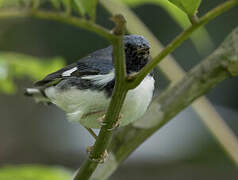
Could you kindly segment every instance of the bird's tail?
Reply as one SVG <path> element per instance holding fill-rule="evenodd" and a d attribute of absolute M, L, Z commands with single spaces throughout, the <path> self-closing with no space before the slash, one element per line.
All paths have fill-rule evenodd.
<path fill-rule="evenodd" d="M 33 97 L 37 103 L 40 102 L 47 104 L 50 104 L 50 101 L 49 100 L 44 93 L 44 92 L 37 88 L 27 88 L 25 91 L 24 95 L 28 96 L 29 97 Z"/>

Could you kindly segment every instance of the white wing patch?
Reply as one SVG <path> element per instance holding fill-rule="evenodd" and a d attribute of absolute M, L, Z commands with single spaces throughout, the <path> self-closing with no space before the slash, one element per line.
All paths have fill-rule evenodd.
<path fill-rule="evenodd" d="M 77 70 L 77 67 L 75 67 L 62 73 L 62 76 L 70 76 L 71 74 L 72 73 Z"/>
<path fill-rule="evenodd" d="M 115 77 L 115 74 L 113 69 L 109 74 L 97 75 L 90 75 L 82 77 L 82 79 L 85 79 L 90 80 L 94 83 L 92 84 L 98 85 L 104 87 L 108 82 L 112 81 Z"/>
<path fill-rule="evenodd" d="M 38 89 L 34 88 L 28 88 L 26 89 L 27 93 L 34 95 L 33 94 L 41 93 L 40 92 Z"/>

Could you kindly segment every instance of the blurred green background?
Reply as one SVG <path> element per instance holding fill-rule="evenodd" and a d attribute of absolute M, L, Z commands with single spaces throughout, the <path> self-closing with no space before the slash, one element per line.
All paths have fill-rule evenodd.
<path fill-rule="evenodd" d="M 107 41 L 96 35 L 84 30 L 60 23 L 29 18 L 0 19 L 0 58 L 4 57 L 13 63 L 17 60 L 22 64 L 33 56 L 39 58 L 40 65 L 25 65 L 19 70 L 13 69 L 13 71 L 24 73 L 22 77 L 14 79 L 17 89 L 15 94 L 0 93 L 0 166 L 20 164 L 35 164 L 60 165 L 72 169 L 77 169 L 82 162 L 87 156 L 85 151 L 86 147 L 93 144 L 93 140 L 86 131 L 78 124 L 72 124 L 66 121 L 65 114 L 54 106 L 45 106 L 36 103 L 32 100 L 23 96 L 24 88 L 32 86 L 32 80 L 27 75 L 28 69 L 33 69 L 30 73 L 41 72 L 35 79 L 39 79 L 53 69 L 61 66 L 65 63 L 69 64 L 85 56 L 89 53 L 109 45 Z M 161 179 L 165 180 L 192 179 L 196 180 L 205 179 L 211 179 L 222 180 L 226 178 L 233 180 L 238 179 L 238 171 L 224 152 L 198 118 L 191 108 L 187 108 L 140 147 L 121 167 L 111 178 L 112 180 L 127 179 Z M 213 45 L 203 46 L 204 51 L 201 55 L 190 40 L 185 41 L 173 54 L 179 64 L 187 71 L 197 64 L 214 50 L 222 41 L 238 24 L 238 6 L 205 25 Z M 134 11 L 164 45 L 168 43 L 183 30 L 164 9 L 156 5 L 148 3 L 132 7 Z M 238 136 L 238 79 L 234 78 L 225 81 L 209 92 L 208 96 L 219 112 Z M 109 20 L 110 15 L 100 4 L 97 9 L 97 23 L 112 29 L 113 25 Z M 212 1 L 203 1 L 199 9 L 199 16 L 226 0 L 214 0 Z M 160 71 L 158 81 L 160 91 L 168 86 L 168 81 Z M 19 55 L 12 56 L 7 53 L 10 52 L 31 55 L 26 57 Z M 46 5 L 44 8 L 51 8 Z"/>

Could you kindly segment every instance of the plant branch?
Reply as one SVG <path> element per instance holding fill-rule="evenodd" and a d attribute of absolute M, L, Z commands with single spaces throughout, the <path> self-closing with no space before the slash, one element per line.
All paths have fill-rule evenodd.
<path fill-rule="evenodd" d="M 68 17 L 62 14 L 60 15 L 65 16 L 62 19 L 54 18 L 54 16 L 52 17 L 46 17 L 42 16 L 41 18 L 40 16 L 38 17 L 33 15 L 31 15 L 35 13 L 23 12 L 24 13 L 20 12 L 0 12 L 0 18 L 5 17 L 19 17 L 21 16 L 26 17 L 33 16 L 37 18 L 39 18 L 51 20 L 59 21 L 64 23 L 73 25 L 79 27 L 83 27 L 81 28 L 87 29 L 91 31 L 93 31 L 112 41 L 115 37 L 107 31 L 108 32 L 104 32 L 103 29 L 100 28 L 100 26 L 99 25 L 99 29 L 100 30 L 95 30 L 95 32 L 93 27 L 94 25 L 95 24 L 91 25 L 90 22 L 83 23 L 84 20 L 80 21 L 82 20 L 78 18 Z M 67 18 L 71 18 L 75 19 L 75 21 L 71 21 L 72 19 L 69 21 L 68 22 Z M 182 70 L 177 72 L 182 72 L 179 74 L 183 74 Z M 43 12 L 44 14 L 44 11 L 37 11 L 39 12 Z M 166 71 L 168 75 L 169 72 L 170 71 Z M 59 13 L 52 13 L 55 14 L 61 14 Z M 234 2 L 238 2 L 236 1 L 231 1 Z M 78 21 L 79 19 L 80 23 Z M 179 77 L 177 76 L 177 77 L 175 79 Z M 168 76 L 171 77 L 173 76 Z M 97 29 L 97 27 L 95 28 Z M 161 62 L 160 64 L 162 64 Z M 180 77 L 182 76 L 178 76 Z M 67 19 L 64 19 L 65 18 Z M 165 73 L 165 70 L 164 71 Z"/>
<path fill-rule="evenodd" d="M 118 119 L 120 111 L 128 90 L 126 83 L 125 57 L 124 52 L 124 40 L 123 40 L 125 24 L 125 20 L 123 16 L 119 15 L 114 16 L 113 20 L 116 24 L 116 27 L 114 28 L 112 33 L 102 27 L 84 19 L 68 16 L 64 14 L 60 13 L 51 12 L 35 10 L 15 11 L 6 11 L 0 11 L 0 18 L 8 18 L 31 17 L 48 20 L 52 20 L 64 23 L 83 28 L 90 31 L 94 32 L 102 36 L 110 41 L 113 47 L 113 55 L 115 70 L 115 74 L 116 80 L 115 85 L 110 103 L 105 118 L 104 122 L 106 125 L 102 127 L 88 159 L 82 165 L 73 180 L 85 179 L 83 180 L 89 179 L 92 174 L 94 170 L 100 162 L 104 157 L 105 151 L 109 144 L 112 136 L 112 130 L 116 123 Z"/>
<path fill-rule="evenodd" d="M 124 49 L 124 42 L 123 38 L 124 34 L 125 21 L 124 17 L 120 15 L 116 15 L 113 19 L 117 26 L 113 30 L 117 37 L 112 43 L 113 47 L 113 53 L 114 63 L 115 69 L 116 81 L 111 100 L 106 115 L 104 122 L 105 124 L 101 129 L 99 133 L 98 137 L 93 147 L 93 149 L 89 156 L 89 158 L 84 162 L 79 171 L 73 180 L 82 180 L 80 179 L 86 180 L 90 178 L 97 166 L 103 158 L 105 151 L 109 144 L 112 136 L 113 131 L 112 130 L 115 126 L 119 116 L 120 111 L 127 93 L 126 82 L 125 60 Z"/>
<path fill-rule="evenodd" d="M 126 18 L 127 22 L 127 26 L 126 27 L 129 33 L 142 35 L 147 39 L 151 46 L 150 51 L 151 56 L 153 57 L 157 56 L 160 51 L 164 48 L 162 44 L 160 42 L 149 29 L 136 15 L 132 10 L 124 4 L 114 0 L 100 0 L 100 3 L 112 14 L 118 13 L 122 13 Z M 169 55 L 164 58 L 164 60 L 159 63 L 158 66 L 160 69 L 166 76 L 170 81 L 174 82 L 179 80 L 184 77 L 184 72 L 182 68 L 177 64 L 175 59 L 169 54 Z"/>
<path fill-rule="evenodd" d="M 138 73 L 128 78 L 131 84 L 130 86 L 132 89 L 139 85 L 141 81 L 145 78 L 148 73 L 152 71 L 155 66 L 165 57 L 170 53 L 172 52 L 187 39 L 188 39 L 191 34 L 199 28 L 204 25 L 217 16 L 222 13 L 238 4 L 238 0 L 229 0 L 222 4 L 211 10 L 201 18 L 198 22 L 194 22 L 189 28 L 184 31 L 176 38 L 170 43 L 153 59 Z"/>
<path fill-rule="evenodd" d="M 238 76 L 238 28 L 236 28 L 226 39 L 218 49 L 200 64 L 188 72 L 187 76 L 177 83 L 166 90 L 159 96 L 155 100 L 149 110 L 149 113 L 142 119 L 134 123 L 134 124 L 121 129 L 114 134 L 113 140 L 109 147 L 110 155 L 110 161 L 105 162 L 105 164 L 99 166 L 94 175 L 99 179 L 107 179 L 123 160 L 124 160 L 140 145 L 149 137 L 169 121 L 177 114 L 199 97 L 205 94 L 221 81 L 234 76 Z M 238 166 L 238 143 L 234 134 L 230 130 L 228 134 L 227 131 L 223 131 L 224 127 L 220 127 L 220 132 L 223 136 L 222 142 L 225 142 L 226 149 L 228 147 L 229 154 Z M 227 128 L 226 124 L 221 124 L 223 125 Z M 146 124 L 147 128 L 144 128 Z"/>
<path fill-rule="evenodd" d="M 0 13 L 0 19 L 3 18 L 14 18 L 27 17 L 31 17 L 35 18 L 40 19 L 55 21 L 71 25 L 85 29 L 89 31 L 94 32 L 99 35 L 105 38 L 110 41 L 110 42 L 115 41 L 116 37 L 114 34 L 110 33 L 110 31 L 104 28 L 103 27 L 85 19 L 71 16 L 68 16 L 64 13 L 55 12 L 45 11 L 35 9 L 31 10 L 27 9 L 23 10 L 18 10 L 14 9 L 10 10 L 9 9 L 7 10 L 1 10 Z"/>
<path fill-rule="evenodd" d="M 219 143 L 221 144 L 225 151 L 229 154 L 233 161 L 236 161 L 236 164 L 238 164 L 238 160 L 233 158 L 234 156 L 234 151 L 238 151 L 230 148 L 230 144 L 236 144 L 237 139 L 233 135 L 232 130 L 228 127 L 223 119 L 205 96 L 202 96 L 192 103 L 191 106 L 200 119 L 214 136 Z M 127 30 L 132 34 L 140 34 L 144 36 L 150 42 L 151 46 L 151 56 L 153 57 L 157 56 L 157 53 L 161 51 L 164 47 L 160 42 L 153 34 L 136 15 L 133 11 L 124 4 L 117 1 L 111 0 L 102 0 L 100 1 L 103 5 L 109 12 L 113 14 L 119 11 L 126 17 L 128 23 Z M 174 84 L 182 79 L 186 75 L 184 70 L 180 66 L 171 54 L 168 54 L 158 65 L 159 68 L 168 79 Z M 95 174 L 99 174 L 99 177 L 104 177 L 103 174 L 107 174 L 114 170 L 118 165 L 113 154 L 109 158 L 111 163 L 106 162 L 103 167 L 105 167 L 109 170 L 105 171 L 101 167 L 97 169 Z M 150 120 L 150 112 L 152 108 L 157 106 L 151 106 L 148 111 L 146 118 Z M 146 127 L 147 123 L 145 123 L 144 128 Z M 232 137 L 234 138 L 226 138 L 228 137 Z M 227 139 L 231 139 L 228 142 Z"/>

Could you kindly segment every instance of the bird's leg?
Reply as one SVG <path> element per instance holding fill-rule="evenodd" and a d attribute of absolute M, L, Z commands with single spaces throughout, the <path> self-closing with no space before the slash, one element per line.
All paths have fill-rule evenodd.
<path fill-rule="evenodd" d="M 96 158 L 90 158 L 90 154 L 92 151 L 94 147 L 95 146 L 88 146 L 86 150 L 86 151 L 89 155 L 89 158 L 93 161 L 100 163 L 104 163 L 105 160 L 108 154 L 106 149 L 105 151 L 101 157 L 94 159 Z M 120 123 L 120 119 L 122 118 L 122 114 L 119 114 L 118 118 L 114 126 L 113 127 L 113 128 L 107 130 L 110 131 L 111 131 L 116 128 L 119 127 Z M 99 122 L 101 126 L 106 125 L 104 121 L 105 119 L 105 115 L 106 117 L 105 113 L 103 116 L 98 119 Z M 91 128 L 84 127 L 88 130 L 88 131 L 95 139 L 96 141 L 97 137 L 97 136 Z"/>
<path fill-rule="evenodd" d="M 97 136 L 94 131 L 90 128 L 85 127 L 85 128 L 91 135 L 96 141 L 97 137 Z"/>
<path fill-rule="evenodd" d="M 88 146 L 86 150 L 86 151 L 89 155 L 89 158 L 93 161 L 100 163 L 104 163 L 105 160 L 108 154 L 106 149 L 103 155 L 101 155 L 103 156 L 97 159 L 90 158 L 90 154 L 92 151 L 94 146 Z M 97 137 L 97 136 L 94 131 L 90 128 L 85 127 L 89 133 L 93 136 L 96 141 Z"/>

